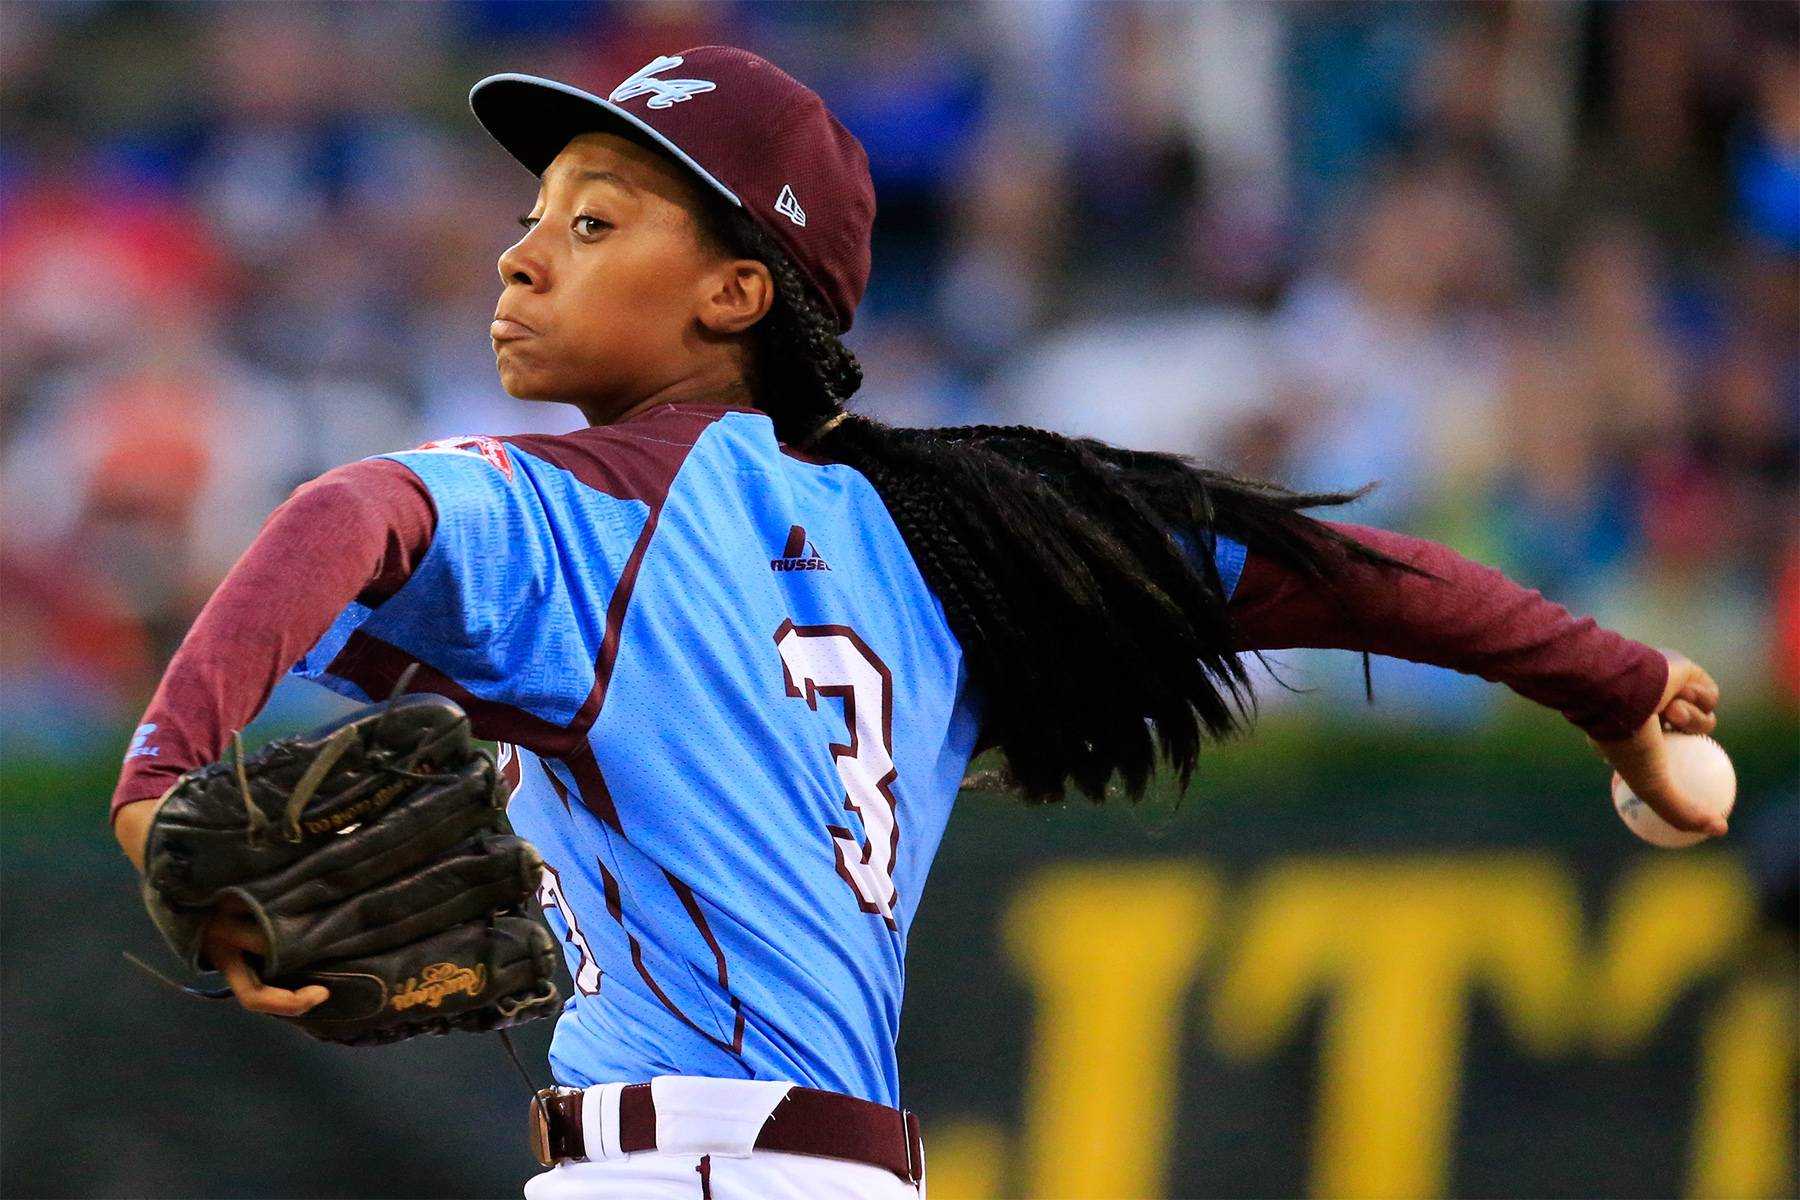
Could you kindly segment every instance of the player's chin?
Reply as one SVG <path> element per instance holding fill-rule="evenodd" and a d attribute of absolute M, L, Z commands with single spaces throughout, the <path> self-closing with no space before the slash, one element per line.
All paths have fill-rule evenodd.
<path fill-rule="evenodd" d="M 558 390 L 556 373 L 545 369 L 538 357 L 524 349 L 521 341 L 500 343 L 496 350 L 496 368 L 501 386 L 511 397 L 527 400 L 552 398 Z"/>

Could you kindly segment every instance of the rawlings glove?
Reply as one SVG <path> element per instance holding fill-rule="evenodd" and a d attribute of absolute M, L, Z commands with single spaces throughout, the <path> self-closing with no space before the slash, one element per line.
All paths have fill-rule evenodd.
<path fill-rule="evenodd" d="M 473 744 L 466 715 L 445 697 L 420 694 L 366 707 L 312 734 L 276 740 L 246 759 L 238 742 L 225 760 L 190 772 L 177 782 L 155 812 L 146 842 L 144 896 L 148 910 L 171 947 L 192 969 L 207 970 L 202 940 L 216 904 L 233 898 L 253 916 L 268 942 L 257 972 L 269 985 L 294 989 L 316 984 L 329 989 L 329 999 L 290 1021 L 317 1039 L 369 1045 L 453 1030 L 489 1031 L 552 1014 L 561 1004 L 553 979 L 555 944 L 547 929 L 525 910 L 544 866 L 531 843 L 506 832 L 504 787 L 488 754 Z"/>

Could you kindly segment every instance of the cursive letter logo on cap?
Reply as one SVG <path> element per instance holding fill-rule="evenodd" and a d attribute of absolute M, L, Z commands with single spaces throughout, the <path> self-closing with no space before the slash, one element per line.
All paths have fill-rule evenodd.
<path fill-rule="evenodd" d="M 648 108 L 664 109 L 698 94 L 714 90 L 716 85 L 710 81 L 695 79 L 661 79 L 653 77 L 659 73 L 680 66 L 684 60 L 681 56 L 660 56 L 627 78 L 610 94 L 609 99 L 614 103 L 649 94 Z"/>

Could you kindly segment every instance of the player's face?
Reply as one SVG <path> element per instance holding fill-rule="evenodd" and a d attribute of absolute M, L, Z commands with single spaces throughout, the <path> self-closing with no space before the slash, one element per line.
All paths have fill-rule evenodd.
<path fill-rule="evenodd" d="M 491 332 L 502 386 L 514 397 L 576 404 L 595 423 L 610 421 L 655 399 L 713 399 L 742 378 L 742 332 L 766 311 L 769 299 L 754 294 L 767 268 L 724 256 L 698 236 L 694 223 L 695 191 L 679 167 L 616 134 L 585 134 L 574 139 L 544 172 L 525 235 L 502 254 L 497 265 L 504 284 Z"/>

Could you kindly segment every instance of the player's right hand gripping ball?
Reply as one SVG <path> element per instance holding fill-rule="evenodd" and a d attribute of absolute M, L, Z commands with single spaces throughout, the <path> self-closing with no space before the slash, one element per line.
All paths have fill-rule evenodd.
<path fill-rule="evenodd" d="M 192 969 L 204 970 L 202 938 L 214 905 L 234 896 L 256 917 L 270 948 L 257 966 L 265 983 L 291 989 L 322 984 L 331 996 L 291 1022 L 322 1040 L 354 1044 L 390 1042 L 425 1033 L 492 1030 L 553 1014 L 561 1007 L 553 977 L 556 942 L 526 908 L 544 867 L 533 845 L 509 833 L 504 814 L 506 790 L 489 755 L 473 743 L 466 714 L 447 698 L 421 694 L 366 707 L 309 735 L 276 740 L 245 760 L 237 754 L 183 776 L 154 815 L 146 846 L 144 895 L 148 909 L 172 948 Z"/>
<path fill-rule="evenodd" d="M 1729 817 L 1734 807 L 1737 788 L 1735 769 L 1725 750 L 1709 736 L 1668 733 L 1662 735 L 1669 780 L 1690 800 L 1696 802 L 1711 815 Z M 1661 848 L 1683 848 L 1703 842 L 1709 835 L 1681 830 L 1668 823 L 1631 790 L 1616 770 L 1612 779 L 1612 798 L 1616 812 L 1631 831 L 1644 841 Z"/>

